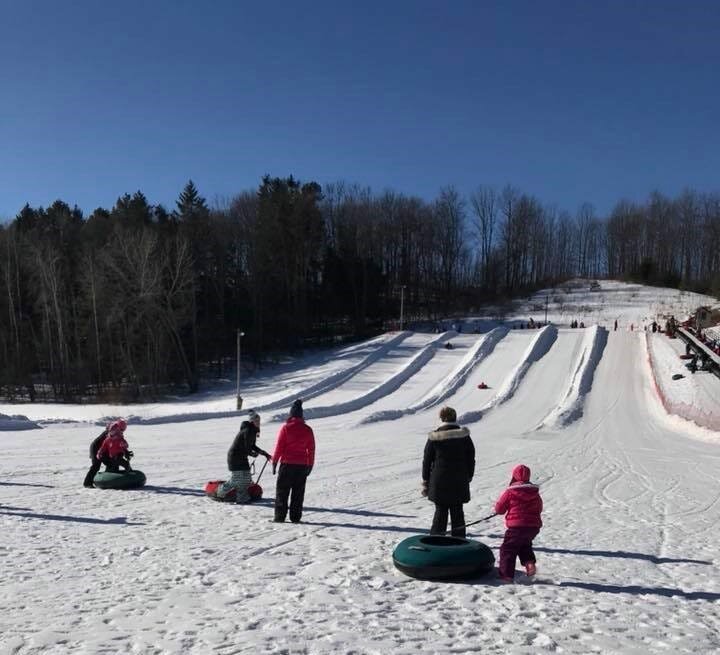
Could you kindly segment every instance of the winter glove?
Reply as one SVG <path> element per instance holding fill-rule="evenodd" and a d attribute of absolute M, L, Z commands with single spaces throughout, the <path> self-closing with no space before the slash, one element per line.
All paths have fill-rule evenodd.
<path fill-rule="evenodd" d="M 134 452 L 129 450 L 127 451 L 126 452 L 126 458 L 128 461 L 134 456 Z"/>
<path fill-rule="evenodd" d="M 272 456 L 268 453 L 266 452 L 261 453 L 265 456 L 268 461 L 271 460 Z"/>
<path fill-rule="evenodd" d="M 305 471 L 306 477 L 308 477 L 312 471 L 313 466 L 306 466 L 306 470 Z"/>
<path fill-rule="evenodd" d="M 421 496 L 426 497 L 427 497 L 428 493 L 428 485 L 427 481 L 422 481 L 421 488 Z"/>

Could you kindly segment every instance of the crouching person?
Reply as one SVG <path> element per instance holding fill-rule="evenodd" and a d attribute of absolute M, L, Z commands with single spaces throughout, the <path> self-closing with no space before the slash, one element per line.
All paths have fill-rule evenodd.
<path fill-rule="evenodd" d="M 240 503 L 248 503 L 251 499 L 247 489 L 252 483 L 248 457 L 255 457 L 261 454 L 270 460 L 270 454 L 258 447 L 256 443 L 260 430 L 260 415 L 252 409 L 248 415 L 248 420 L 242 422 L 238 433 L 228 451 L 227 458 L 228 468 L 231 474 L 231 478 L 218 487 L 215 498 Z"/>
<path fill-rule="evenodd" d="M 132 470 L 129 461 L 132 456 L 129 446 L 124 437 L 124 433 L 128 423 L 123 419 L 118 419 L 109 425 L 107 431 L 107 435 L 100 446 L 97 452 L 96 458 L 100 463 L 105 464 L 107 472 L 119 472 L 120 465 L 127 471 Z"/>
<path fill-rule="evenodd" d="M 306 481 L 314 465 L 315 449 L 314 431 L 304 422 L 302 402 L 299 398 L 292 404 L 289 417 L 279 430 L 273 456 L 273 472 L 275 474 L 279 463 L 279 471 L 277 480 L 274 516 L 274 522 L 284 522 L 289 511 L 290 520 L 294 523 L 301 522 Z"/>

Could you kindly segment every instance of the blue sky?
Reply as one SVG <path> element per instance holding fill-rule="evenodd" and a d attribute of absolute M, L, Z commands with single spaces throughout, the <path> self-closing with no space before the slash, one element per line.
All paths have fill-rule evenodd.
<path fill-rule="evenodd" d="M 689 2 L 647 1 L 560 2 L 387 0 L 290 2 L 129 0 L 115 3 L 80 0 L 64 2 L 0 0 L 0 218 L 13 218 L 25 203 L 46 206 L 59 198 L 90 213 L 96 206 L 111 208 L 118 196 L 141 190 L 151 202 L 171 207 L 190 177 L 210 203 L 256 187 L 264 173 L 325 183 L 340 180 L 432 199 L 448 184 L 467 196 L 480 185 L 512 186 L 573 213 L 585 201 L 605 215 L 620 198 L 643 201 L 654 189 L 675 197 L 687 186 L 700 191 L 720 191 L 720 3 L 713 0 Z"/>

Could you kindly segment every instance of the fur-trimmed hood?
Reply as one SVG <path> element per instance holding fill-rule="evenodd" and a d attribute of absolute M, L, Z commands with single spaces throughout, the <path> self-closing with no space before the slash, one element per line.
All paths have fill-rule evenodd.
<path fill-rule="evenodd" d="M 537 484 L 529 482 L 520 482 L 514 481 L 509 484 L 507 488 L 510 489 L 533 489 L 539 491 L 539 487 Z"/>
<path fill-rule="evenodd" d="M 469 437 L 471 432 L 465 427 L 461 427 L 453 423 L 443 423 L 440 427 L 428 434 L 428 439 L 432 441 L 439 441 Z"/>

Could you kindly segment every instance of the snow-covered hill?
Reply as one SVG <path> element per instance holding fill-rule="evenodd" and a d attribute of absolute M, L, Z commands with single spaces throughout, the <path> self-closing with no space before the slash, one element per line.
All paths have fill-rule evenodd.
<path fill-rule="evenodd" d="M 598 292 L 579 286 L 539 293 L 490 332 L 474 333 L 475 326 L 493 327 L 486 317 L 467 317 L 459 334 L 392 333 L 366 343 L 300 359 L 242 383 L 245 403 L 263 414 L 260 446 L 269 450 L 292 398 L 302 397 L 318 443 L 317 463 L 308 483 L 303 524 L 271 524 L 272 474 L 264 472 L 265 499 L 253 506 L 228 506 L 208 501 L 201 491 L 206 480 L 225 476 L 225 454 L 240 421 L 233 387 L 178 402 L 127 407 L 98 406 L 0 405 L 0 516 L 3 583 L 0 587 L 0 653 L 448 653 L 707 653 L 720 651 L 720 584 L 716 538 L 720 520 L 720 434 L 667 412 L 693 405 L 712 421 L 717 417 L 720 379 L 703 372 L 671 380 L 682 368 L 677 342 L 642 330 L 658 313 L 680 316 L 708 298 L 674 291 L 603 281 Z M 453 405 L 470 430 L 477 449 L 477 469 L 466 514 L 469 521 L 487 515 L 517 462 L 529 465 L 545 499 L 544 526 L 537 540 L 538 581 L 501 587 L 492 577 L 461 583 L 420 582 L 403 576 L 392 565 L 391 552 L 402 538 L 429 529 L 433 506 L 419 495 L 420 463 L 427 432 L 436 426 L 439 407 Z M 88 445 L 106 418 L 123 414 L 131 420 L 126 434 L 149 486 L 134 492 L 82 489 Z M 476 525 L 474 537 L 497 549 L 503 537 L 501 520 Z M 531 317 L 543 322 L 546 298 L 551 327 L 540 330 L 512 329 Z M 585 322 L 586 329 L 569 329 L 572 319 Z"/>

